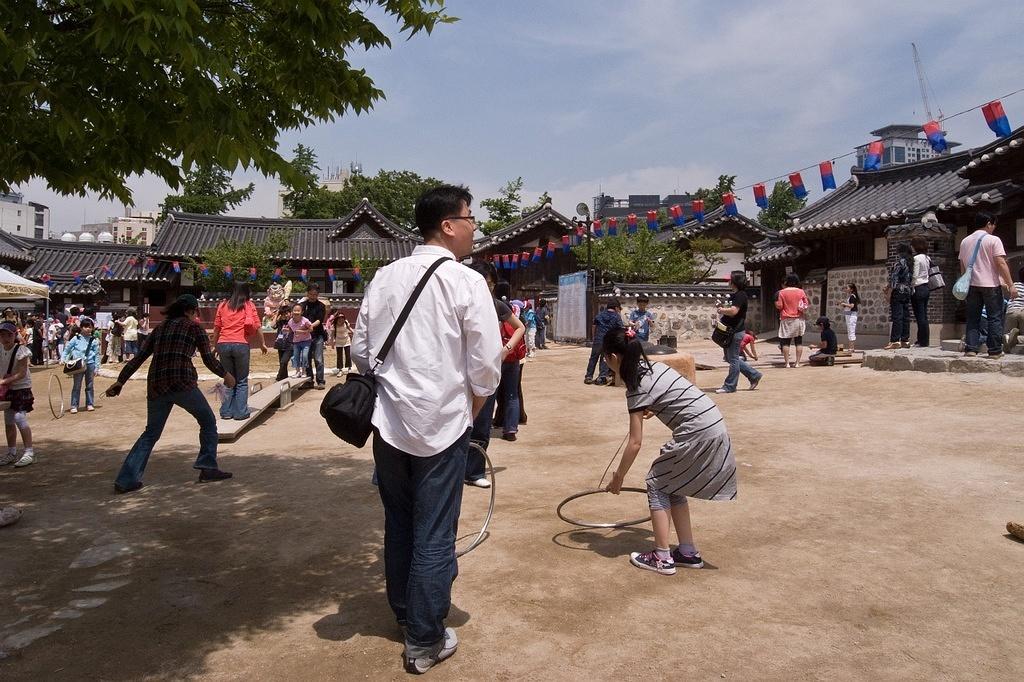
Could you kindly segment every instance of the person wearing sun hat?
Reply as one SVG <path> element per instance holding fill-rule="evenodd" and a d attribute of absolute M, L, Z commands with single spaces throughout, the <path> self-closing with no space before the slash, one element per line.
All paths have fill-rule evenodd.
<path fill-rule="evenodd" d="M 34 463 L 34 453 L 31 429 L 28 422 L 27 413 L 32 411 L 34 399 L 31 386 L 31 376 L 29 370 L 29 363 L 32 353 L 27 346 L 18 342 L 18 327 L 13 321 L 5 320 L 0 323 L 0 372 L 4 373 L 0 381 L 0 399 L 10 403 L 4 411 L 4 421 L 8 448 L 6 453 L 0 454 L 0 465 L 12 464 L 16 467 L 23 467 Z M 16 444 L 19 431 L 25 444 L 22 456 L 18 458 Z"/>

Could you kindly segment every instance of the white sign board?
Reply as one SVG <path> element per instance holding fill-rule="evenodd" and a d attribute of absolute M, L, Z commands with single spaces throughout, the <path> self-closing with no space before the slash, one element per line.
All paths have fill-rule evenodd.
<path fill-rule="evenodd" d="M 107 329 L 110 327 L 112 320 L 112 312 L 97 312 L 95 317 L 96 327 L 98 329 Z"/>
<path fill-rule="evenodd" d="M 555 323 L 555 340 L 584 340 L 587 335 L 587 275 L 585 271 L 559 276 L 558 300 Z"/>

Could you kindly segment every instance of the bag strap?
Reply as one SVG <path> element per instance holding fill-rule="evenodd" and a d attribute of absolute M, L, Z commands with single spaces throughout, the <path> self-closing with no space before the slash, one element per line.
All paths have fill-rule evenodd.
<path fill-rule="evenodd" d="M 16 344 L 12 350 L 11 355 L 8 367 L 5 376 L 12 374 L 16 358 L 17 352 L 20 348 L 20 344 Z"/>
<path fill-rule="evenodd" d="M 431 264 L 417 284 L 404 307 L 397 318 L 389 334 L 376 357 L 376 367 L 381 365 L 390 351 L 400 330 L 406 321 L 415 303 L 433 274 L 445 261 L 452 260 L 448 257 L 442 257 Z"/>
<path fill-rule="evenodd" d="M 967 269 L 972 270 L 974 265 L 980 249 L 980 247 L 985 235 L 981 235 L 977 241 L 971 258 L 968 264 Z"/>

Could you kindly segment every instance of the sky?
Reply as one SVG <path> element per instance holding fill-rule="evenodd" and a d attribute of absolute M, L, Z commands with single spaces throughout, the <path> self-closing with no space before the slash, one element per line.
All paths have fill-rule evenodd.
<path fill-rule="evenodd" d="M 526 203 L 549 191 L 555 208 L 568 215 L 601 191 L 614 196 L 679 193 L 714 184 L 719 174 L 734 174 L 741 187 L 846 153 L 870 140 L 869 131 L 890 123 L 922 123 L 926 120 L 909 43 L 917 43 L 934 96 L 931 109 L 950 115 L 1024 87 L 1024 50 L 1019 50 L 1024 4 L 966 0 L 825 2 L 794 0 L 713 2 L 709 0 L 447 0 L 448 11 L 461 20 L 407 40 L 385 16 L 381 24 L 393 38 L 393 49 L 351 53 L 352 63 L 365 68 L 386 95 L 369 113 L 280 134 L 280 148 L 286 157 L 298 142 L 314 148 L 322 167 L 361 163 L 366 175 L 382 169 L 405 169 L 469 186 L 477 201 L 493 195 L 510 179 L 523 176 Z M 51 206 L 51 230 L 56 233 L 125 212 L 121 203 L 57 195 L 38 179 L 19 188 L 29 199 Z M 255 196 L 231 212 L 235 215 L 276 217 L 278 180 L 240 171 L 235 173 L 236 184 L 256 183 Z M 994 139 L 979 110 L 947 121 L 948 139 L 973 147 Z M 156 210 L 169 190 L 158 178 L 143 175 L 130 181 L 138 210 Z M 1024 120 L 1023 93 L 1003 100 L 1012 127 Z M 803 174 L 813 202 L 821 194 L 816 170 Z M 739 192 L 741 212 L 756 216 L 752 193 Z M 836 162 L 837 183 L 846 180 L 853 158 Z"/>

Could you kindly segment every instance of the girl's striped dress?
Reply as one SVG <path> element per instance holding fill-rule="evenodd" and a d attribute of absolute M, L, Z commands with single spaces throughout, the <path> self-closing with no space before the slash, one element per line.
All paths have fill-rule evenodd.
<path fill-rule="evenodd" d="M 711 500 L 732 500 L 737 496 L 736 467 L 723 417 L 714 402 L 698 388 L 666 364 L 655 362 L 640 378 L 638 389 L 627 393 L 627 407 L 630 412 L 649 410 L 673 431 L 673 439 L 663 445 L 647 476 L 647 485 L 665 493 Z"/>

